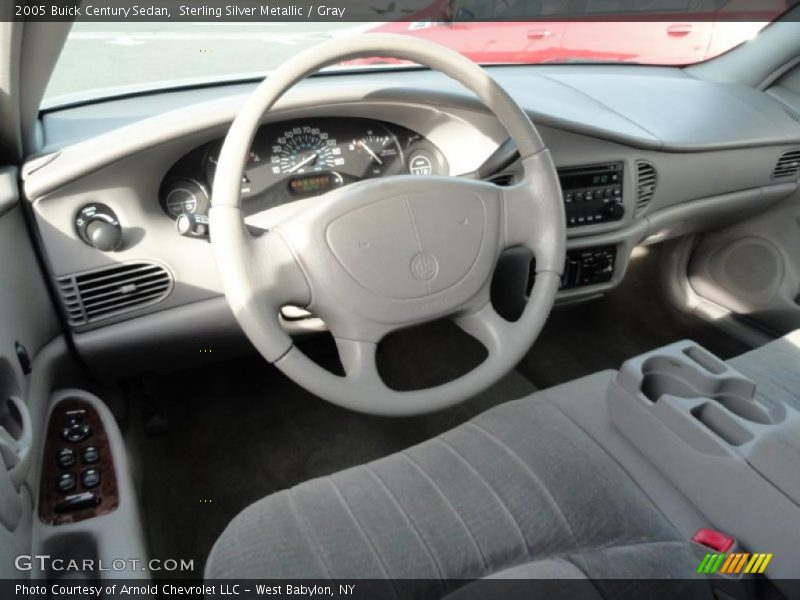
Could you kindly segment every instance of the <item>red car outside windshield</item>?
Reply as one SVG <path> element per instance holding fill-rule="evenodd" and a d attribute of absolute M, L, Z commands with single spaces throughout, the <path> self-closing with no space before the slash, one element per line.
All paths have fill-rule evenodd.
<path fill-rule="evenodd" d="M 652 11 L 640 10 L 626 14 L 626 20 L 611 21 L 601 9 L 608 4 L 601 1 L 587 2 L 581 17 L 560 20 L 559 2 L 548 3 L 550 13 L 542 2 L 525 0 L 460 0 L 437 0 L 403 19 L 379 24 L 366 31 L 411 35 L 437 42 L 457 51 L 479 64 L 529 64 L 585 62 L 622 62 L 658 65 L 686 65 L 713 58 L 756 36 L 758 32 L 787 8 L 786 0 L 768 0 L 760 4 L 757 11 L 752 11 L 752 3 L 730 1 L 721 7 L 710 4 L 707 11 L 681 12 L 682 2 L 666 3 L 652 2 Z M 402 62 L 377 58 L 351 61 L 346 65 L 363 65 Z M 679 8 L 671 11 L 657 11 L 662 4 Z"/>

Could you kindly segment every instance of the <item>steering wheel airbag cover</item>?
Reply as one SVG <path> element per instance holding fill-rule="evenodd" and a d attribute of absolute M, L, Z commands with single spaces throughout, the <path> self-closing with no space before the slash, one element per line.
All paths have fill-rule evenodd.
<path fill-rule="evenodd" d="M 327 230 L 327 242 L 338 261 L 356 282 L 371 292 L 388 298 L 407 299 L 424 297 L 443 290 L 461 281 L 474 265 L 486 237 L 486 208 L 480 196 L 469 194 L 459 197 L 435 198 L 428 191 L 394 196 L 356 209 L 332 221 Z M 497 238 L 496 226 L 493 238 Z"/>

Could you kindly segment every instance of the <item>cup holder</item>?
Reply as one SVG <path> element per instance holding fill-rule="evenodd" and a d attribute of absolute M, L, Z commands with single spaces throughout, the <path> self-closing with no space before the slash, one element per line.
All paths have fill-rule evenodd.
<path fill-rule="evenodd" d="M 684 355 L 690 358 L 700 357 L 706 364 L 696 361 L 707 373 L 703 372 L 695 366 L 673 356 L 654 356 L 646 360 L 642 365 L 641 393 L 651 402 L 656 403 L 662 396 L 667 395 L 688 399 L 710 399 L 740 418 L 757 424 L 768 425 L 775 422 L 772 415 L 755 400 L 755 384 L 748 380 L 734 375 L 722 376 L 726 370 L 723 365 L 707 362 L 711 355 L 691 353 L 684 350 Z"/>
<path fill-rule="evenodd" d="M 719 405 L 712 401 L 701 403 L 690 411 L 693 417 L 699 421 L 730 445 L 735 446 L 740 446 L 750 441 L 754 438 L 753 434 L 745 428 L 738 422 L 731 419 Z"/>

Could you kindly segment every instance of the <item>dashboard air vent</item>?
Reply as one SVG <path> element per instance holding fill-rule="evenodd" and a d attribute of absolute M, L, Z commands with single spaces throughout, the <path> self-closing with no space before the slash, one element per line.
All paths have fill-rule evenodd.
<path fill-rule="evenodd" d="M 169 272 L 160 265 L 148 262 L 135 262 L 122 264 L 64 277 L 58 279 L 59 291 L 71 325 L 83 325 L 129 312 L 161 301 L 169 295 L 173 287 L 173 279 Z"/>
<path fill-rule="evenodd" d="M 645 210 L 655 194 L 657 180 L 657 176 L 655 168 L 650 162 L 642 160 L 636 161 L 636 196 L 635 215 L 637 216 Z"/>
<path fill-rule="evenodd" d="M 782 178 L 794 176 L 800 173 L 800 149 L 795 149 L 783 153 L 778 160 L 772 175 L 773 178 Z"/>

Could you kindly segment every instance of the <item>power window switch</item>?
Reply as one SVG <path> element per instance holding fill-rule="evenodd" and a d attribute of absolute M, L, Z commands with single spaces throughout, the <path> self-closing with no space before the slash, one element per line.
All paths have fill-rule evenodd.
<path fill-rule="evenodd" d="M 83 464 L 87 465 L 97 463 L 100 458 L 100 454 L 99 450 L 97 446 L 88 446 L 83 448 L 81 452 L 81 457 Z"/>
<path fill-rule="evenodd" d="M 64 473 L 59 475 L 56 480 L 56 486 L 59 492 L 64 493 L 68 493 L 75 490 L 77 482 L 75 474 L 70 472 L 71 473 Z"/>
<path fill-rule="evenodd" d="M 98 486 L 101 482 L 101 478 L 99 469 L 93 468 L 89 468 L 84 470 L 81 474 L 81 481 L 84 488 L 90 489 Z"/>
<path fill-rule="evenodd" d="M 73 466 L 76 462 L 76 458 L 74 449 L 70 448 L 63 448 L 59 450 L 57 457 L 57 464 L 62 468 L 69 468 Z"/>

